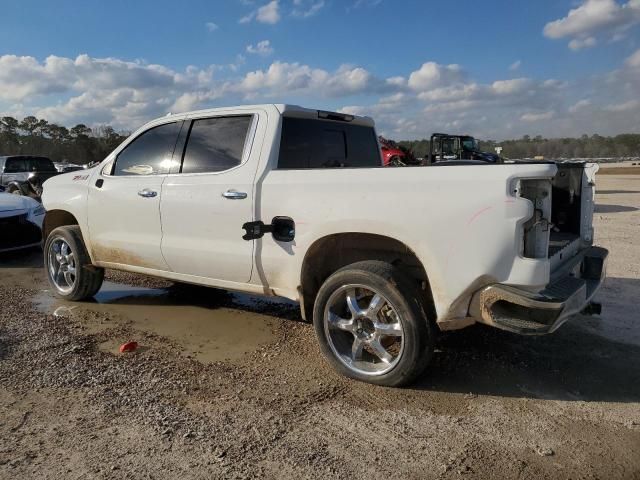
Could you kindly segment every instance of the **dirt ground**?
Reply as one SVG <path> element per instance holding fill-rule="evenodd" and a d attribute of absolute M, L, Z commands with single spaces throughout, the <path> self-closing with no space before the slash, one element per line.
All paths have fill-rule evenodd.
<path fill-rule="evenodd" d="M 333 372 L 319 354 L 311 325 L 301 321 L 295 305 L 217 291 L 176 286 L 163 281 L 114 272 L 94 303 L 66 304 L 52 298 L 43 276 L 40 250 L 0 256 L 0 478 L 77 479 L 102 478 L 404 478 L 550 478 L 640 479 L 640 175 L 608 175 L 599 179 L 596 215 L 597 243 L 610 249 L 609 277 L 599 296 L 604 308 L 601 317 L 576 317 L 552 336 L 522 337 L 480 326 L 441 335 L 431 367 L 415 386 L 405 389 L 388 389 L 350 381 Z M 116 347 L 132 339 L 141 345 L 135 353 L 119 354 Z"/>

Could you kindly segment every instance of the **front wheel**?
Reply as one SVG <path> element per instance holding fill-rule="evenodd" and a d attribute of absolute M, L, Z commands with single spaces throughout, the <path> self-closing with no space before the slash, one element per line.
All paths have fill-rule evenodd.
<path fill-rule="evenodd" d="M 349 377 L 383 386 L 399 386 L 408 384 L 424 371 L 432 355 L 434 331 L 425 313 L 419 290 L 413 281 L 392 265 L 378 261 L 364 261 L 347 266 L 331 275 L 320 288 L 314 306 L 314 325 L 323 353 L 335 369 Z"/>
<path fill-rule="evenodd" d="M 93 266 L 84 244 L 79 226 L 73 225 L 60 227 L 53 230 L 46 240 L 44 251 L 44 261 L 48 280 L 56 295 L 66 300 L 77 301 L 93 297 L 99 290 L 102 284 L 104 276 L 104 269 Z"/>

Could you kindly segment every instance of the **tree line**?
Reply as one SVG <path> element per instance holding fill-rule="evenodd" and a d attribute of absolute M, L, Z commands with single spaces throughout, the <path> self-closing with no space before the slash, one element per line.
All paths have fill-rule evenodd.
<path fill-rule="evenodd" d="M 26 154 L 47 156 L 54 161 L 67 161 L 71 163 L 84 164 L 102 160 L 126 138 L 129 133 L 116 131 L 110 126 L 102 126 L 92 129 L 83 124 L 68 128 L 29 115 L 21 120 L 8 116 L 2 116 L 0 120 L 0 155 Z M 591 135 L 583 135 L 579 138 L 556 138 L 548 139 L 541 136 L 530 137 L 526 135 L 519 139 L 500 141 L 488 140 L 479 142 L 480 150 L 493 152 L 496 146 L 502 146 L 501 155 L 507 158 L 530 158 L 541 156 L 549 159 L 560 158 L 598 158 L 621 157 L 640 157 L 640 134 L 623 134 L 612 136 Z M 429 152 L 429 139 L 398 142 L 401 147 L 412 151 L 416 157 L 426 157 Z"/>
<path fill-rule="evenodd" d="M 622 134 L 614 136 L 603 136 L 595 134 L 591 136 L 583 135 L 579 138 L 553 138 L 549 139 L 538 136 L 532 137 L 525 135 L 520 139 L 497 142 L 493 140 L 479 141 L 479 146 L 482 151 L 495 152 L 495 147 L 502 147 L 501 156 L 508 158 L 532 158 L 538 156 L 542 156 L 547 159 L 576 158 L 603 158 L 626 157 L 640 157 L 640 134 Z M 404 141 L 398 142 L 402 147 L 412 151 L 416 157 L 426 157 L 429 152 L 429 139 L 411 141 Z"/>
<path fill-rule="evenodd" d="M 65 162 L 80 164 L 86 164 L 102 160 L 126 138 L 127 134 L 122 132 L 117 132 L 110 126 L 101 126 L 93 129 L 83 124 L 78 124 L 71 128 L 61 126 L 33 116 L 27 116 L 21 120 L 8 116 L 2 116 L 0 120 L 0 155 L 10 155 L 25 154 L 45 156 L 56 162 Z"/>

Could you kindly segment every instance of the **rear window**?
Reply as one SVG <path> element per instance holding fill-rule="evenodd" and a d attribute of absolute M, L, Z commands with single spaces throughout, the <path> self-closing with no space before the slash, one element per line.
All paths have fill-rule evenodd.
<path fill-rule="evenodd" d="M 57 171 L 52 161 L 46 157 L 34 157 L 25 156 L 21 157 L 11 157 L 6 160 L 5 173 L 16 172 L 55 172 Z"/>
<path fill-rule="evenodd" d="M 382 164 L 374 129 L 370 127 L 330 121 L 284 117 L 283 120 L 278 168 L 285 169 L 357 167 L 378 167 Z"/>
<path fill-rule="evenodd" d="M 55 172 L 57 171 L 53 163 L 49 158 L 43 157 L 26 157 L 26 166 L 28 171 L 49 172 Z"/>

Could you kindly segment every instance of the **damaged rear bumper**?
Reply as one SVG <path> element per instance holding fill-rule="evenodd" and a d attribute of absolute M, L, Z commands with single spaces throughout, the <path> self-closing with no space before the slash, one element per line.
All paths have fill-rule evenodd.
<path fill-rule="evenodd" d="M 605 278 L 608 251 L 600 247 L 590 247 L 572 259 L 562 270 L 559 276 L 552 277 L 551 283 L 542 291 L 535 293 L 507 285 L 497 284 L 490 285 L 477 292 L 473 297 L 471 304 L 472 315 L 479 321 L 502 329 L 521 334 L 544 334 L 553 332 L 572 316 L 589 306 L 592 299 Z"/>

